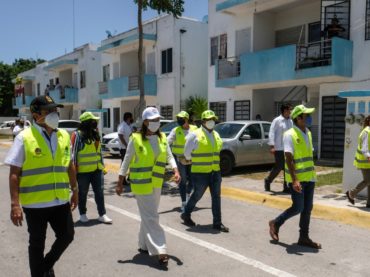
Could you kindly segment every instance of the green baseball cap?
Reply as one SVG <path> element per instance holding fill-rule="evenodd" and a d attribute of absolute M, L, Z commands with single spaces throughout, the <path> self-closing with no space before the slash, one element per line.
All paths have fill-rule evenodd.
<path fill-rule="evenodd" d="M 83 112 L 85 113 L 81 114 L 79 118 L 81 122 L 89 120 L 98 120 L 101 118 L 99 117 L 94 116 L 92 112 Z"/>
<path fill-rule="evenodd" d="M 296 106 L 295 106 L 291 113 L 291 118 L 294 119 L 298 116 L 302 114 L 310 114 L 314 112 L 315 110 L 315 108 L 308 108 L 303 105 L 298 105 Z"/>
<path fill-rule="evenodd" d="M 202 113 L 201 118 L 202 120 L 214 118 L 217 120 L 218 118 L 212 110 L 207 110 Z"/>
<path fill-rule="evenodd" d="M 185 118 L 189 119 L 189 115 L 186 111 L 183 111 L 179 112 L 176 116 L 176 117 Z"/>

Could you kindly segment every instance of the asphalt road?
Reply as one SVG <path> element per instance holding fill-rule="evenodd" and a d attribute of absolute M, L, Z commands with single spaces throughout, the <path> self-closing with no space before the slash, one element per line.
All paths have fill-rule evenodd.
<path fill-rule="evenodd" d="M 224 198 L 222 200 L 223 223 L 230 228 L 230 233 L 215 233 L 211 227 L 212 219 L 208 192 L 199 203 L 193 219 L 198 225 L 191 229 L 181 223 L 179 209 L 180 201 L 177 189 L 173 187 L 166 187 L 163 192 L 160 208 L 160 220 L 165 229 L 168 249 L 171 258 L 167 271 L 159 267 L 155 258 L 137 253 L 137 237 L 139 225 L 138 209 L 135 200 L 129 192 L 120 197 L 114 194 L 116 175 L 110 173 L 106 176 L 105 191 L 105 198 L 107 213 L 114 221 L 113 225 L 100 224 L 96 219 L 98 216 L 93 198 L 88 200 L 88 215 L 90 222 L 84 225 L 78 222 L 78 211 L 73 212 L 76 228 L 75 239 L 55 267 L 56 276 L 196 276 L 369 276 L 370 238 L 368 230 L 362 229 L 325 220 L 311 219 L 311 237 L 322 243 L 324 249 L 317 251 L 295 245 L 298 238 L 298 217 L 287 222 L 280 230 L 280 242 L 276 244 L 270 242 L 267 221 L 276 216 L 281 211 L 266 207 Z M 0 189 L 0 276 L 29 276 L 27 247 L 28 237 L 26 223 L 21 227 L 14 227 L 9 218 L 10 205 L 8 187 L 8 168 L 2 164 L 0 168 L 0 178 L 4 181 Z M 46 249 L 49 249 L 54 237 L 53 232 L 49 230 Z M 7 149 L 0 147 L 0 161 L 3 161 Z"/>

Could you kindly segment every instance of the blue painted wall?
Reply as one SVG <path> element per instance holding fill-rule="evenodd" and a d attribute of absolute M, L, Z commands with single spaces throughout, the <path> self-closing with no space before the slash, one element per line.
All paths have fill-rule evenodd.
<path fill-rule="evenodd" d="M 216 5 L 216 10 L 217 12 L 222 11 L 229 8 L 246 3 L 252 1 L 250 0 L 229 0 L 222 2 Z"/>
<path fill-rule="evenodd" d="M 332 64 L 327 66 L 322 66 L 311 68 L 296 70 L 296 45 L 292 45 L 270 49 L 253 53 L 244 54 L 240 56 L 240 76 L 221 80 L 217 80 L 218 70 L 217 65 L 215 70 L 216 78 L 216 87 L 232 87 L 240 85 L 248 85 L 272 82 L 295 80 L 320 77 L 335 76 L 352 77 L 352 64 L 353 42 L 338 38 L 334 38 L 332 42 L 333 46 Z"/>
<path fill-rule="evenodd" d="M 49 94 L 53 99 L 56 103 L 78 103 L 78 89 L 76 88 L 65 88 L 64 90 L 65 94 L 65 98 L 63 99 L 60 98 L 60 91 L 58 90 L 53 90 L 49 91 Z"/>

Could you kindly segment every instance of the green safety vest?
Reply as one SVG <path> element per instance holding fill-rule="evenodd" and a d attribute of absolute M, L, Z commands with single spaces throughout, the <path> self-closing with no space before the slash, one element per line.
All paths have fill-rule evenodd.
<path fill-rule="evenodd" d="M 179 157 L 183 157 L 184 153 L 185 139 L 184 128 L 183 130 L 182 126 L 177 126 L 179 127 L 175 127 L 175 130 L 176 138 L 171 147 L 172 153 Z M 189 131 L 193 131 L 197 129 L 198 127 L 194 125 L 190 125 L 189 130 Z"/>
<path fill-rule="evenodd" d="M 130 175 L 131 189 L 134 194 L 143 195 L 152 194 L 154 188 L 161 188 L 164 181 L 165 169 L 167 158 L 167 140 L 165 135 L 161 132 L 161 138 L 158 137 L 158 143 L 160 152 L 157 158 L 155 158 L 153 150 L 148 139 L 144 140 L 143 141 L 141 133 L 133 133 L 131 136 L 135 149 L 136 154 L 130 164 Z"/>
<path fill-rule="evenodd" d="M 70 163 L 70 138 L 68 133 L 64 130 L 58 129 L 57 134 L 57 148 L 53 157 L 50 149 L 45 140 L 36 128 L 33 126 L 23 131 L 23 137 L 25 156 L 25 160 L 22 167 L 19 192 L 20 201 L 22 205 L 28 205 L 42 203 L 47 203 L 57 199 L 69 201 L 69 179 L 68 170 Z"/>
<path fill-rule="evenodd" d="M 102 171 L 104 167 L 101 160 L 101 145 L 100 141 L 97 149 L 94 141 L 90 144 L 84 143 L 84 145 L 83 149 L 79 151 L 77 155 L 78 173 L 82 173 L 93 172 L 97 170 L 98 169 Z"/>
<path fill-rule="evenodd" d="M 370 127 L 365 127 L 361 132 L 358 138 L 358 146 L 356 152 L 354 163 L 353 162 L 354 166 L 358 169 L 369 169 L 370 167 L 370 162 L 368 161 L 366 156 L 364 156 L 361 150 L 361 143 L 362 145 L 361 139 L 364 133 L 367 132 L 368 134 L 368 148 L 370 151 Z"/>
<path fill-rule="evenodd" d="M 309 130 L 307 134 L 309 139 L 309 147 L 307 147 L 306 141 L 301 132 L 298 128 L 294 126 L 294 127 L 288 130 L 284 134 L 284 136 L 287 135 L 291 136 L 292 138 L 294 150 L 294 156 L 293 154 L 295 171 L 297 178 L 300 182 L 308 182 L 313 180 L 316 176 L 314 168 L 312 139 L 312 136 Z M 285 179 L 288 183 L 292 183 L 292 178 L 289 171 L 286 161 L 285 163 Z"/>
<path fill-rule="evenodd" d="M 222 140 L 217 132 L 213 130 L 212 134 L 214 137 L 214 146 L 211 142 L 208 137 L 203 128 L 199 128 L 193 132 L 197 136 L 198 142 L 198 148 L 192 152 L 192 160 L 191 173 L 209 173 L 213 171 L 220 171 L 220 153 L 223 144 Z"/>

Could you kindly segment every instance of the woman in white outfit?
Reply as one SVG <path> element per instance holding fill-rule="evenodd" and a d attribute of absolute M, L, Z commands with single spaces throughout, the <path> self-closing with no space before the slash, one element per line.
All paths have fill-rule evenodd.
<path fill-rule="evenodd" d="M 165 135 L 159 131 L 160 123 L 160 115 L 157 109 L 153 107 L 149 107 L 144 110 L 142 117 L 143 122 L 141 131 L 131 135 L 126 154 L 120 169 L 119 178 L 116 191 L 119 196 L 123 190 L 123 181 L 126 177 L 128 170 L 130 171 L 131 189 L 136 198 L 141 218 L 141 222 L 139 236 L 139 252 L 144 253 L 148 253 L 152 256 L 156 255 L 161 265 L 167 266 L 168 262 L 168 258 L 164 231 L 159 223 L 159 219 L 158 210 L 164 177 L 166 163 L 170 164 L 174 172 L 175 181 L 178 183 L 180 178 L 176 163 L 172 154 Z"/>

